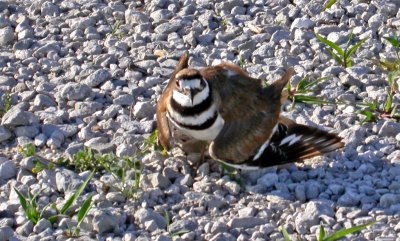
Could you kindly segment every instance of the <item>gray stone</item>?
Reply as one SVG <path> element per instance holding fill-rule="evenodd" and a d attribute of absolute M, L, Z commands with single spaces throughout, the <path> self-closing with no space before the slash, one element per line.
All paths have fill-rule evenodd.
<path fill-rule="evenodd" d="M 282 40 L 289 40 L 290 34 L 290 32 L 285 30 L 279 30 L 277 31 L 273 34 L 272 34 L 271 38 L 271 42 L 273 42 L 277 43 Z"/>
<path fill-rule="evenodd" d="M 127 9 L 125 12 L 125 19 L 127 23 L 127 24 L 134 25 L 144 24 L 149 22 L 150 20 L 149 16 L 147 14 L 131 9 Z"/>
<path fill-rule="evenodd" d="M 61 146 L 64 141 L 64 135 L 61 131 L 57 130 L 55 130 L 51 135 L 47 141 L 47 146 L 51 147 L 55 147 L 57 148 L 61 147 Z"/>
<path fill-rule="evenodd" d="M 12 240 L 12 238 L 14 235 L 14 231 L 11 227 L 7 226 L 3 226 L 5 227 L 0 227 L 0 239 L 1 241 Z"/>
<path fill-rule="evenodd" d="M 219 233 L 214 236 L 213 237 L 208 240 L 210 241 L 234 241 L 236 240 L 235 236 L 232 235 L 232 234 L 225 232 L 221 232 L 223 233 Z"/>
<path fill-rule="evenodd" d="M 129 94 L 123 94 L 121 95 L 120 95 L 113 100 L 113 103 L 117 105 L 124 106 L 129 106 L 133 104 L 135 100 L 133 96 Z"/>
<path fill-rule="evenodd" d="M 126 200 L 124 195 L 120 192 L 110 192 L 106 194 L 106 199 L 109 201 L 115 203 L 113 202 L 121 203 L 126 201 L 124 200 Z"/>
<path fill-rule="evenodd" d="M 44 219 L 40 219 L 37 224 L 33 227 L 33 232 L 37 233 L 38 234 L 42 232 L 47 229 L 52 227 L 52 225 L 49 220 L 42 218 Z"/>
<path fill-rule="evenodd" d="M 300 184 L 296 186 L 295 191 L 295 195 L 296 199 L 300 201 L 301 202 L 305 202 L 306 200 L 306 187 L 304 185 Z"/>
<path fill-rule="evenodd" d="M 80 101 L 85 99 L 90 96 L 90 95 L 92 92 L 91 88 L 88 85 L 79 83 L 75 83 L 69 82 L 71 83 L 67 83 L 61 90 L 61 94 L 60 95 L 63 99 L 72 100 L 76 100 Z"/>
<path fill-rule="evenodd" d="M 15 36 L 14 35 L 14 30 L 10 27 L 0 28 L 0 46 L 4 47 L 8 45 L 10 45 L 14 43 Z"/>
<path fill-rule="evenodd" d="M 252 228 L 261 225 L 265 224 L 265 220 L 264 218 L 252 217 L 244 217 L 240 218 L 235 218 L 231 219 L 228 223 L 228 226 L 231 228 L 245 228 L 243 229 Z"/>
<path fill-rule="evenodd" d="M 1 125 L 0 128 L 0 142 L 6 141 L 6 140 L 10 139 L 12 135 L 10 131 L 5 127 Z"/>
<path fill-rule="evenodd" d="M 388 120 L 387 122 L 386 120 L 380 129 L 378 134 L 383 137 L 396 136 L 399 132 L 400 134 L 400 123 L 395 122 L 391 121 Z"/>
<path fill-rule="evenodd" d="M 94 140 L 98 140 L 95 138 L 92 139 L 86 142 L 85 143 L 84 145 L 89 148 L 97 152 L 97 153 L 104 154 L 110 153 L 115 151 L 116 147 L 114 143 L 106 142 L 108 143 L 100 143 Z"/>
<path fill-rule="evenodd" d="M 326 215 L 330 217 L 334 217 L 335 213 L 332 206 L 333 206 L 331 202 L 323 200 L 314 200 L 316 201 L 311 201 L 307 203 L 305 210 L 301 213 L 299 213 L 295 219 L 295 223 L 296 229 L 299 233 L 304 234 L 309 230 L 311 226 L 318 225 L 319 223 L 319 217 L 322 215 Z"/>
<path fill-rule="evenodd" d="M 241 189 L 240 185 L 237 183 L 233 181 L 229 181 L 224 184 L 225 189 L 230 193 L 228 194 L 235 195 L 239 194 L 239 193 Z"/>
<path fill-rule="evenodd" d="M 32 222 L 30 221 L 28 221 L 21 226 L 16 229 L 16 233 L 23 236 L 27 237 L 28 236 L 32 233 L 33 229 L 33 225 L 34 226 Z"/>
<path fill-rule="evenodd" d="M 294 20 L 291 25 L 290 29 L 291 31 L 296 28 L 303 29 L 308 29 L 313 28 L 315 24 L 314 21 L 311 20 L 306 17 L 301 17 L 303 18 L 298 18 L 294 19 Z"/>
<path fill-rule="evenodd" d="M 2 125 L 6 126 L 7 127 L 25 126 L 29 125 L 29 116 L 28 112 L 22 110 L 17 108 L 12 108 L 3 116 L 2 121 Z"/>
<path fill-rule="evenodd" d="M 155 114 L 155 108 L 151 103 L 147 102 L 139 102 L 135 104 L 133 111 L 134 116 L 138 119 L 149 118 L 147 119 L 152 119 L 154 114 Z"/>
<path fill-rule="evenodd" d="M 86 78 L 84 82 L 84 83 L 90 87 L 96 87 L 100 85 L 108 80 L 110 80 L 112 77 L 111 73 L 108 70 L 104 69 L 101 69 L 97 70 Z"/>
<path fill-rule="evenodd" d="M 340 137 L 342 137 L 347 146 L 354 146 L 352 147 L 358 146 L 362 143 L 366 134 L 366 130 L 364 127 L 356 125 L 352 126 L 348 129 L 346 129 L 339 134 Z"/>
<path fill-rule="evenodd" d="M 15 128 L 14 132 L 17 137 L 23 136 L 31 138 L 33 138 L 37 135 L 39 134 L 39 128 L 36 126 L 20 126 Z"/>
<path fill-rule="evenodd" d="M 400 201 L 400 195 L 396 194 L 388 193 L 381 195 L 379 202 L 380 206 L 382 206 L 384 208 L 388 208 L 393 205 L 398 204 Z"/>
<path fill-rule="evenodd" d="M 65 193 L 71 191 L 77 190 L 83 182 L 78 175 L 74 172 L 70 170 L 66 169 L 63 169 L 58 172 L 56 172 L 56 184 L 55 182 L 58 191 L 61 192 Z"/>
<path fill-rule="evenodd" d="M 44 2 L 41 6 L 41 16 L 50 16 L 55 17 L 59 15 L 59 11 L 60 11 L 59 7 L 51 2 Z"/>
<path fill-rule="evenodd" d="M 15 176 L 17 172 L 16 164 L 11 160 L 6 160 L 6 161 L 1 163 L 0 166 L 0 176 L 1 178 L 6 180 L 15 177 Z"/>
<path fill-rule="evenodd" d="M 47 136 L 45 134 L 41 133 L 42 134 L 37 135 L 34 140 L 34 145 L 40 147 L 44 146 L 46 144 L 47 140 Z"/>
<path fill-rule="evenodd" d="M 165 218 L 160 214 L 153 211 L 154 210 L 141 208 L 137 211 L 136 211 L 134 215 L 136 221 L 137 220 L 139 224 L 143 224 L 147 221 L 154 220 L 159 228 L 161 229 L 165 229 L 167 225 Z"/>
<path fill-rule="evenodd" d="M 118 157 L 133 156 L 138 150 L 138 148 L 136 146 L 124 143 L 118 146 L 117 146 L 116 150 L 116 154 Z"/>
<path fill-rule="evenodd" d="M 173 32 L 175 32 L 182 27 L 181 23 L 180 23 L 176 21 L 172 21 L 174 22 L 169 22 L 158 25 L 154 30 L 156 33 L 161 34 L 169 34 Z"/>
<path fill-rule="evenodd" d="M 278 175 L 275 173 L 267 173 L 257 180 L 257 184 L 262 185 L 266 187 L 271 187 L 275 185 L 278 181 Z"/>
<path fill-rule="evenodd" d="M 338 200 L 338 204 L 347 207 L 351 207 L 356 206 L 359 204 L 360 200 L 360 195 L 356 193 L 350 191 L 346 191 L 346 193 L 341 196 Z"/>
<path fill-rule="evenodd" d="M 148 175 L 150 182 L 152 186 L 152 187 L 156 188 L 156 187 L 161 189 L 165 189 L 171 185 L 171 183 L 169 179 L 163 175 L 159 173 L 153 173 L 149 175 Z"/>
<path fill-rule="evenodd" d="M 316 181 L 308 181 L 305 186 L 306 188 L 306 195 L 307 199 L 314 199 L 318 197 L 320 193 L 320 184 Z"/>
<path fill-rule="evenodd" d="M 96 213 L 93 218 L 93 229 L 99 233 L 100 234 L 112 232 L 114 232 L 114 230 L 118 228 L 118 226 L 119 222 L 117 217 L 113 215 L 100 212 L 101 213 Z"/>
<path fill-rule="evenodd" d="M 198 227 L 198 225 L 195 221 L 189 220 L 177 220 L 170 224 L 169 228 L 169 232 L 173 232 L 171 233 L 177 232 L 181 230 L 195 231 Z"/>

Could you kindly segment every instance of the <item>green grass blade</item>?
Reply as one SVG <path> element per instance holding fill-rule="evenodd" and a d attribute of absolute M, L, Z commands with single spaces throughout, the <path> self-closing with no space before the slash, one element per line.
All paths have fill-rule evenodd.
<path fill-rule="evenodd" d="M 324 239 L 326 234 L 325 231 L 324 227 L 321 225 L 320 224 L 320 229 L 318 241 L 323 241 Z"/>
<path fill-rule="evenodd" d="M 334 60 L 342 66 L 346 65 L 345 64 L 344 60 L 337 55 L 332 51 L 330 49 L 326 49 L 326 50 L 331 56 Z"/>
<path fill-rule="evenodd" d="M 20 204 L 22 207 L 25 213 L 27 212 L 28 208 L 28 206 L 26 198 L 14 187 L 14 189 L 18 196 L 20 203 Z"/>
<path fill-rule="evenodd" d="M 376 222 L 374 221 L 375 222 L 370 222 L 366 224 L 362 225 L 361 225 L 347 229 L 344 229 L 340 230 L 325 238 L 324 241 L 334 241 L 344 237 L 348 235 L 359 231 L 366 228 L 367 227 L 372 225 Z"/>
<path fill-rule="evenodd" d="M 391 94 L 390 93 L 384 105 L 384 109 L 385 113 L 387 113 L 391 112 L 392 108 L 393 100 L 393 95 Z"/>
<path fill-rule="evenodd" d="M 344 52 L 343 51 L 339 46 L 332 42 L 327 39 L 323 38 L 323 37 L 316 33 L 315 34 L 315 35 L 317 38 L 319 40 L 326 45 L 327 45 L 333 49 L 342 57 L 344 56 Z"/>
<path fill-rule="evenodd" d="M 356 51 L 357 51 L 357 49 L 361 47 L 361 45 L 365 43 L 366 40 L 367 42 L 368 38 L 363 38 L 365 39 L 360 40 L 358 43 L 353 46 L 347 51 L 346 51 L 345 55 L 347 59 L 348 58 Z"/>
<path fill-rule="evenodd" d="M 326 77 L 322 77 L 310 82 L 304 86 L 304 89 L 309 89 L 315 86 L 320 83 L 329 78 L 331 78 L 331 76 L 324 76 Z"/>
<path fill-rule="evenodd" d="M 78 222 L 77 226 L 81 226 L 80 225 L 83 221 L 89 211 L 92 206 L 92 199 L 93 195 L 90 195 L 89 198 L 86 199 L 82 205 L 82 206 L 79 211 L 77 215 L 77 218 Z"/>
<path fill-rule="evenodd" d="M 65 214 L 65 213 L 71 206 L 73 204 L 83 191 L 86 186 L 92 177 L 94 173 L 95 172 L 91 172 L 90 174 L 84 182 L 80 187 L 67 201 L 63 206 L 61 210 L 60 209 L 60 214 Z"/>
<path fill-rule="evenodd" d="M 324 12 L 327 8 L 328 10 L 332 5 L 336 3 L 337 0 L 329 0 L 324 7 L 323 10 Z"/>
<path fill-rule="evenodd" d="M 400 48 L 400 41 L 395 38 L 391 37 L 384 37 L 384 39 L 386 39 L 392 46 L 396 48 Z"/>
<path fill-rule="evenodd" d="M 285 229 L 282 225 L 281 230 L 284 237 L 284 240 L 287 241 L 291 241 L 291 240 L 288 233 L 286 229 Z"/>

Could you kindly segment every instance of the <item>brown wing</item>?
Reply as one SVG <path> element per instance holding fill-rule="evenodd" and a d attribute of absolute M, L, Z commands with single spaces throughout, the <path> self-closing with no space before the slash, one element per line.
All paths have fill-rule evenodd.
<path fill-rule="evenodd" d="M 167 105 L 168 99 L 171 95 L 175 84 L 175 76 L 179 71 L 188 67 L 188 52 L 186 51 L 182 56 L 179 61 L 172 75 L 168 84 L 164 90 L 157 103 L 156 109 L 157 127 L 158 131 L 157 133 L 158 139 L 158 143 L 168 150 L 171 148 L 170 137 L 171 139 L 171 134 L 168 120 L 166 114 Z"/>
<path fill-rule="evenodd" d="M 270 138 L 273 128 L 278 121 L 281 105 L 282 90 L 293 74 L 293 69 L 289 69 L 283 77 L 266 88 L 262 88 L 260 80 L 251 78 L 236 69 L 232 69 L 230 65 L 228 66 L 217 66 L 215 71 L 219 71 L 221 75 L 217 75 L 211 82 L 211 86 L 216 89 L 220 93 L 221 103 L 220 112 L 226 123 L 220 133 L 210 146 L 210 154 L 214 158 L 238 164 L 245 161 L 250 157 L 255 154 L 256 150 Z M 203 76 L 209 77 L 206 72 Z"/>

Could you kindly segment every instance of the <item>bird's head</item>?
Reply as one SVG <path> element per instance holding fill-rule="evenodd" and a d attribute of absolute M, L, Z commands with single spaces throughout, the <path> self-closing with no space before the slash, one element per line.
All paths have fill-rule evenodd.
<path fill-rule="evenodd" d="M 200 71 L 193 69 L 183 69 L 176 74 L 175 79 L 176 89 L 175 87 L 174 93 L 176 93 L 176 98 L 181 99 L 180 104 L 187 106 L 193 106 L 197 104 L 203 100 L 209 94 L 207 81 L 202 78 Z"/>

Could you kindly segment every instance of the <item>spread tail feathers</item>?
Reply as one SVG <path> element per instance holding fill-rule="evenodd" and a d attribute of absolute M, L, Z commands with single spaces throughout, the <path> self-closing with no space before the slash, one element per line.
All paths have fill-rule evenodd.
<path fill-rule="evenodd" d="M 286 119 L 278 123 L 274 133 L 270 139 L 261 147 L 255 155 L 243 164 L 248 167 L 266 167 L 300 161 L 327 153 L 340 148 L 344 145 L 341 141 L 342 139 L 335 134 L 320 130 L 316 128 L 298 124 L 292 121 Z"/>

